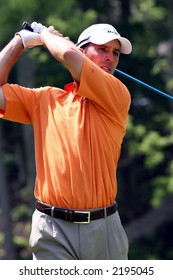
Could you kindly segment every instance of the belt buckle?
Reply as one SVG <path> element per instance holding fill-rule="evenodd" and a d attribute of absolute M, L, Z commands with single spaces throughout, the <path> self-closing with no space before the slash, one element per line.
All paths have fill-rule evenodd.
<path fill-rule="evenodd" d="M 73 212 L 83 214 L 87 214 L 87 221 L 81 222 L 74 221 L 74 223 L 79 224 L 89 224 L 90 222 L 90 211 L 80 211 L 76 210 Z"/>

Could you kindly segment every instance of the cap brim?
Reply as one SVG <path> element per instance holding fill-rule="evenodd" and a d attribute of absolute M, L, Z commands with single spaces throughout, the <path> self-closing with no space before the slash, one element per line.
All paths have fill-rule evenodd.
<path fill-rule="evenodd" d="M 132 46 L 131 42 L 127 39 L 123 37 L 119 37 L 121 38 L 116 38 L 120 41 L 121 45 L 121 53 L 126 54 L 130 54 L 132 51 Z"/>
<path fill-rule="evenodd" d="M 88 41 L 89 42 L 100 45 L 116 39 L 120 41 L 121 45 L 121 47 L 120 52 L 124 54 L 130 54 L 132 50 L 132 46 L 130 41 L 129 40 L 125 38 L 120 36 L 113 33 L 101 32 L 99 37 L 97 32 L 97 36 L 91 36 Z"/>

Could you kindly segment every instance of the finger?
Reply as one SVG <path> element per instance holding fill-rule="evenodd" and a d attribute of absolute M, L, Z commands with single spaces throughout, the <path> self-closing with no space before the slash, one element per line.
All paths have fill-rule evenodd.
<path fill-rule="evenodd" d="M 34 30 L 37 25 L 37 22 L 32 22 L 31 24 L 31 28 Z"/>
<path fill-rule="evenodd" d="M 55 35 L 59 35 L 57 36 L 63 37 L 63 34 L 59 32 L 59 31 L 54 28 L 54 26 L 49 26 L 48 28 L 51 33 Z"/>

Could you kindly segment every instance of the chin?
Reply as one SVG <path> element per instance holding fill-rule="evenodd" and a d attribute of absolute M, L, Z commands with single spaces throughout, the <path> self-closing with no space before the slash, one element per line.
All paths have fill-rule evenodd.
<path fill-rule="evenodd" d="M 113 74 L 112 71 L 109 70 L 104 72 L 108 72 L 107 73 L 112 75 Z"/>
<path fill-rule="evenodd" d="M 112 72 L 113 71 L 109 70 L 102 69 L 103 71 L 107 73 L 112 74 Z"/>

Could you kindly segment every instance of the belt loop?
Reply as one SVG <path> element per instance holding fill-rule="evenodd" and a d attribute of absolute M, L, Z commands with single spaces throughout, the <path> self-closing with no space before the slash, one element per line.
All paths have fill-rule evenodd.
<path fill-rule="evenodd" d="M 104 211 L 104 218 L 108 217 L 107 216 L 107 208 L 105 206 Z"/>
<path fill-rule="evenodd" d="M 69 211 L 65 210 L 65 220 L 69 219 L 68 218 L 68 212 Z"/>
<path fill-rule="evenodd" d="M 70 222 L 73 222 L 72 215 L 73 213 L 71 209 L 69 212 L 69 218 Z"/>
<path fill-rule="evenodd" d="M 51 217 L 54 217 L 54 208 L 56 207 L 52 206 L 51 209 Z"/>

